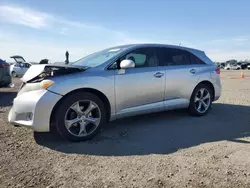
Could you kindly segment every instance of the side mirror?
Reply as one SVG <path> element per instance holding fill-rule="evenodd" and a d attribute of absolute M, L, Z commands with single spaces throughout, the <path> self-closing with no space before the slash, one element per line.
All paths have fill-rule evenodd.
<path fill-rule="evenodd" d="M 131 60 L 123 60 L 120 64 L 120 68 L 123 69 L 134 68 L 135 66 L 135 62 Z"/>

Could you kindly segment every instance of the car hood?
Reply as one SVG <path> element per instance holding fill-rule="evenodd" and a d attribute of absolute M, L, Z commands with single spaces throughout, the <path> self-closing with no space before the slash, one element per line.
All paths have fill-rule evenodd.
<path fill-rule="evenodd" d="M 40 64 L 36 65 L 32 65 L 26 72 L 21 79 L 24 82 L 31 82 L 37 79 L 42 79 L 50 77 L 54 77 L 56 76 L 68 74 L 78 72 L 84 71 L 89 67 L 79 66 L 70 65 L 58 64 Z"/>

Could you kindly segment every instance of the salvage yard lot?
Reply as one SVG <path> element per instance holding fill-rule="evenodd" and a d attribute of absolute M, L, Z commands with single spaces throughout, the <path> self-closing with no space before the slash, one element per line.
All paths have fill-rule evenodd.
<path fill-rule="evenodd" d="M 222 97 L 214 103 L 211 110 L 207 116 L 198 118 L 189 116 L 185 110 L 172 111 L 134 117 L 116 121 L 107 125 L 104 131 L 91 141 L 78 143 L 72 143 L 65 141 L 59 137 L 48 133 L 34 133 L 29 129 L 12 127 L 7 121 L 8 112 L 20 84 L 19 79 L 14 79 L 15 88 L 0 88 L 0 180 L 0 187 L 132 187 L 246 187 L 250 187 L 250 71 L 244 71 L 246 79 L 230 79 L 229 77 L 240 77 L 241 71 L 222 71 Z"/>

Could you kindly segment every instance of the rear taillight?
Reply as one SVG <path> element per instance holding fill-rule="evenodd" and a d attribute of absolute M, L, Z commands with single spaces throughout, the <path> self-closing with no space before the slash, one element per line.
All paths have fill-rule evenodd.
<path fill-rule="evenodd" d="M 220 68 L 217 67 L 216 69 L 216 73 L 219 74 L 220 74 Z"/>

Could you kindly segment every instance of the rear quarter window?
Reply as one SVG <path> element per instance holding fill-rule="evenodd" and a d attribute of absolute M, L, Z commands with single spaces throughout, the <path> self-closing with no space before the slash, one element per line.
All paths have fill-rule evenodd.
<path fill-rule="evenodd" d="M 191 64 L 205 64 L 202 60 L 193 54 L 191 53 L 189 53 L 190 63 Z"/>

